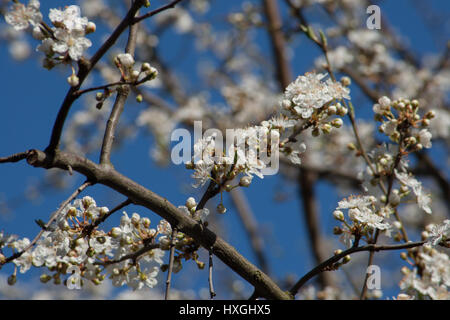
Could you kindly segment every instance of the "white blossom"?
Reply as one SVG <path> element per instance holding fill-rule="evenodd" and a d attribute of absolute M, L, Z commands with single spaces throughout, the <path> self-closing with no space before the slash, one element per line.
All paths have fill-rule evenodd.
<path fill-rule="evenodd" d="M 11 25 L 17 30 L 22 30 L 28 28 L 29 25 L 35 26 L 39 24 L 42 20 L 42 15 L 40 11 L 40 2 L 37 0 L 30 0 L 27 6 L 23 4 L 19 3 L 14 3 L 12 6 L 12 10 L 5 14 L 5 19 L 7 23 Z"/>
<path fill-rule="evenodd" d="M 329 79 L 324 82 L 322 81 L 326 76 L 326 74 L 307 73 L 305 76 L 300 76 L 286 88 L 283 99 L 291 101 L 296 112 L 304 119 L 310 118 L 314 110 L 322 107 L 327 103 L 335 99 L 349 99 L 349 89 L 344 87 L 339 83 Z"/>

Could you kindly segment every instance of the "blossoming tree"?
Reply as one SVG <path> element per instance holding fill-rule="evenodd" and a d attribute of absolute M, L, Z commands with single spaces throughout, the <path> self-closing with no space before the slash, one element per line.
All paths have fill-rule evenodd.
<path fill-rule="evenodd" d="M 59 106 L 53 108 L 55 116 L 47 148 L 41 149 L 33 145 L 19 146 L 16 154 L 2 155 L 0 173 L 8 164 L 21 161 L 46 171 L 38 190 L 54 202 L 51 191 L 69 179 L 84 178 L 72 192 L 53 213 L 39 213 L 37 234 L 32 238 L 0 228 L 0 269 L 9 271 L 8 285 L 22 284 L 22 274 L 33 268 L 41 270 L 40 282 L 84 292 L 94 285 L 126 287 L 160 299 L 193 297 L 174 289 L 173 273 L 186 272 L 191 277 L 204 277 L 208 282 L 207 297 L 286 299 L 383 298 L 383 291 L 368 270 L 377 265 L 383 273 L 403 274 L 393 297 L 400 299 L 449 299 L 450 265 L 448 253 L 450 234 L 448 164 L 434 156 L 447 153 L 450 129 L 448 90 L 450 81 L 449 44 L 443 51 L 423 60 L 398 37 L 383 14 L 380 29 L 368 29 L 366 10 L 371 1 L 281 1 L 269 0 L 237 2 L 226 9 L 216 1 L 202 0 L 146 1 L 79 1 L 80 6 L 67 3 L 43 10 L 39 1 L 0 1 L 0 9 L 4 17 L 1 36 L 14 59 L 23 60 L 36 56 L 46 70 L 65 73 L 67 91 Z M 270 258 L 272 248 L 246 195 L 251 193 L 256 179 L 261 186 L 274 172 L 283 183 L 295 184 L 299 191 L 304 228 L 315 265 L 297 279 L 273 272 L 277 263 Z M 174 204 L 171 194 L 158 194 L 115 169 L 124 165 L 112 159 L 141 129 L 151 132 L 151 160 L 162 166 L 184 159 L 183 168 L 192 175 L 184 204 Z M 244 228 L 251 250 L 243 254 L 241 246 L 230 246 L 229 237 L 221 229 L 221 217 L 236 215 Z M 252 290 L 237 286 L 222 286 L 213 262 L 219 260 Z M 200 136 L 180 154 L 174 145 L 174 132 L 194 133 L 197 123 L 201 123 Z M 320 211 L 317 204 L 332 199 L 320 194 L 320 182 L 327 182 L 341 198 L 329 212 Z M 88 192 L 101 185 L 126 198 L 121 203 L 116 196 L 103 203 Z M 305 47 L 316 50 L 315 60 L 300 69 L 296 67 Z M 168 62 L 166 57 L 175 39 L 184 43 L 176 62 Z M 197 54 L 198 70 L 178 66 L 188 54 Z M 399 259 L 393 271 L 385 267 L 384 252 Z M 276 203 L 269 210 L 274 224 L 283 220 Z M 125 210 L 133 205 L 139 213 L 128 214 Z M 173 186 L 183 184 L 182 178 L 169 182 Z M 2 71 L 14 72 L 13 66 L 2 66 Z M 38 53 L 30 55 L 33 44 Z M 227 129 L 234 129 L 229 140 Z"/>

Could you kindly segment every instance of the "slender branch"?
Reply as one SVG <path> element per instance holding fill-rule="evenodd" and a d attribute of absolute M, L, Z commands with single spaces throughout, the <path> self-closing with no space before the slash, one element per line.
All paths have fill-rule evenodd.
<path fill-rule="evenodd" d="M 164 11 L 175 7 L 178 3 L 182 1 L 183 0 L 175 0 L 170 3 L 157 9 L 147 13 L 141 16 L 137 17 L 133 19 L 132 24 L 135 24 L 143 20 L 153 16 L 159 13 Z"/>
<path fill-rule="evenodd" d="M 393 250 L 408 249 L 421 246 L 427 242 L 425 241 L 421 241 L 417 242 L 410 242 L 402 244 L 392 245 L 380 245 L 370 244 L 363 246 L 357 247 L 353 247 L 344 251 L 341 253 L 332 257 L 318 265 L 301 278 L 289 291 L 294 297 L 303 285 L 309 280 L 315 276 L 325 271 L 334 264 L 339 261 L 346 256 L 357 252 L 370 251 L 370 252 L 381 251 L 388 251 Z"/>
<path fill-rule="evenodd" d="M 125 103 L 128 97 L 131 88 L 127 85 L 122 85 L 124 86 L 119 87 L 115 102 L 112 109 L 109 119 L 108 119 L 101 150 L 100 159 L 100 163 L 106 165 L 112 164 L 110 160 L 112 148 L 114 140 L 114 133 L 118 124 L 121 115 L 124 109 Z M 129 28 L 129 32 L 128 41 L 126 47 L 125 52 L 133 56 L 135 51 L 136 45 L 138 26 L 136 23 Z M 123 78 L 120 80 L 124 80 Z"/>
<path fill-rule="evenodd" d="M 286 54 L 285 45 L 285 41 L 283 33 L 281 27 L 282 27 L 282 23 L 279 11 L 276 0 L 263 0 L 264 9 L 268 22 L 268 32 L 270 37 L 275 60 L 277 73 L 278 81 L 282 90 L 283 90 L 288 86 L 290 82 L 292 77 L 290 68 Z"/>
<path fill-rule="evenodd" d="M 137 81 L 124 81 L 122 80 L 107 84 L 95 87 L 88 88 L 83 90 L 79 90 L 73 93 L 75 94 L 73 95 L 80 96 L 86 93 L 99 90 L 104 90 L 114 86 L 127 85 L 133 86 L 137 86 L 149 80 L 152 76 L 153 75 L 149 75 Z"/>
<path fill-rule="evenodd" d="M 94 265 L 98 265 L 107 266 L 113 264 L 119 263 L 130 259 L 135 263 L 140 257 L 149 251 L 153 250 L 154 249 L 160 248 L 160 244 L 158 243 L 152 243 L 146 245 L 137 251 L 133 253 L 128 254 L 118 259 L 114 260 L 107 260 L 103 262 L 99 262 L 99 261 L 93 263 Z"/>
<path fill-rule="evenodd" d="M 174 260 L 175 244 L 175 240 L 177 236 L 177 229 L 173 228 L 172 232 L 172 236 L 170 244 L 170 254 L 168 270 L 165 293 L 165 300 L 168 300 L 169 298 L 170 289 L 172 276 Z"/>
<path fill-rule="evenodd" d="M 213 255 L 211 249 L 209 252 L 209 274 L 208 278 L 210 295 L 210 299 L 213 300 L 216 295 L 213 284 Z"/>

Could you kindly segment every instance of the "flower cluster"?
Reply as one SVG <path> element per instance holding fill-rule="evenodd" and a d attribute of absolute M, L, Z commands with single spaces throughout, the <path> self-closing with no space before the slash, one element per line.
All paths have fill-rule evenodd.
<path fill-rule="evenodd" d="M 400 283 L 400 289 L 406 294 L 412 298 L 417 299 L 433 299 L 446 300 L 450 299 L 450 259 L 448 255 L 433 248 L 423 246 L 418 254 L 419 264 L 421 271 L 419 276 L 418 268 L 410 269 L 406 267 L 402 268 L 402 271 L 405 276 Z"/>
<path fill-rule="evenodd" d="M 320 120 L 328 115 L 337 114 L 344 115 L 348 112 L 340 105 L 333 105 L 332 102 L 344 99 L 350 99 L 349 94 L 350 90 L 341 84 L 328 78 L 326 81 L 321 81 L 328 75 L 324 74 L 308 73 L 306 75 L 300 76 L 286 88 L 282 102 L 282 106 L 290 115 L 294 119 L 309 119 Z"/>
<path fill-rule="evenodd" d="M 135 289 L 140 289 L 145 286 L 154 287 L 157 282 L 156 277 L 163 262 L 164 252 L 156 241 L 159 232 L 155 229 L 150 228 L 150 220 L 135 213 L 130 217 L 124 212 L 118 227 L 112 228 L 108 233 L 97 228 L 97 222 L 109 213 L 108 207 L 97 207 L 95 200 L 87 196 L 65 207 L 52 225 L 44 230 L 34 247 L 27 249 L 30 245 L 30 240 L 26 238 L 15 240 L 1 235 L 0 243 L 5 244 L 15 252 L 24 252 L 13 261 L 22 274 L 32 267 L 46 267 L 48 272 L 41 276 L 41 281 L 45 283 L 53 279 L 55 284 L 61 284 L 63 275 L 69 275 L 71 271 L 77 271 L 66 279 L 66 285 L 83 284 L 84 279 L 95 284 L 100 284 L 108 275 L 115 286 L 127 285 Z"/>
<path fill-rule="evenodd" d="M 277 152 L 271 148 L 277 148 L 279 143 L 279 134 L 278 130 L 270 129 L 265 126 L 254 126 L 248 128 L 232 130 L 233 134 L 233 139 L 225 150 L 220 132 L 215 132 L 200 139 L 194 144 L 194 153 L 192 161 L 187 164 L 187 168 L 194 169 L 193 177 L 196 181 L 195 187 L 202 186 L 209 180 L 213 181 L 218 185 L 225 186 L 226 182 L 233 179 L 237 176 L 242 173 L 246 175 L 251 179 L 254 175 L 263 178 L 264 169 L 268 166 L 272 152 Z"/>
<path fill-rule="evenodd" d="M 395 175 L 403 187 L 401 190 L 403 192 L 398 196 L 407 196 L 411 188 L 416 198 L 417 203 L 419 207 L 427 213 L 431 215 L 432 211 L 430 206 L 431 200 L 430 196 L 423 191 L 422 184 L 411 175 L 406 172 L 399 172 L 395 169 Z"/>
<path fill-rule="evenodd" d="M 377 206 L 377 199 L 373 196 L 350 196 L 350 197 L 339 202 L 337 207 L 333 214 L 335 219 L 342 222 L 342 227 L 334 227 L 334 233 L 341 236 L 341 240 L 348 246 L 352 245 L 354 239 L 364 239 L 368 242 L 373 233 L 376 229 L 383 231 L 388 235 L 390 235 L 391 224 L 387 220 L 389 217 L 391 212 L 391 208 L 384 206 Z M 342 210 L 348 210 L 348 215 L 349 221 L 346 219 Z"/>
<path fill-rule="evenodd" d="M 445 246 L 449 246 L 446 242 L 450 237 L 450 220 L 448 219 L 444 220 L 441 224 L 435 225 L 437 224 L 431 224 L 427 226 L 425 231 L 422 233 L 422 237 L 426 239 L 427 239 L 427 245 L 430 246 L 435 246 L 439 244 L 443 244 Z"/>
<path fill-rule="evenodd" d="M 86 17 L 81 17 L 79 7 L 75 5 L 68 6 L 64 10 L 54 9 L 50 9 L 49 18 L 53 25 L 52 28 L 42 21 L 42 15 L 39 10 L 40 4 L 38 0 L 31 0 L 26 8 L 23 4 L 15 3 L 9 12 L 5 16 L 6 21 L 17 30 L 25 29 L 31 24 L 33 28 L 32 34 L 34 38 L 42 41 L 37 50 L 44 52 L 46 56 L 44 63 L 44 67 L 51 69 L 57 64 L 80 60 L 82 58 L 84 51 L 92 45 L 91 41 L 84 36 L 95 31 L 96 27 L 94 23 L 89 21 Z M 72 84 L 76 79 L 72 79 Z"/>
<path fill-rule="evenodd" d="M 416 151 L 425 148 L 431 148 L 432 145 L 431 140 L 432 135 L 427 128 L 431 119 L 435 118 L 435 113 L 432 111 L 427 112 L 422 118 L 419 114 L 419 100 L 399 99 L 392 101 L 387 97 L 383 95 L 373 107 L 375 114 L 375 120 L 381 122 L 378 130 L 389 137 L 391 141 L 398 143 L 402 142 L 408 151 Z"/>
<path fill-rule="evenodd" d="M 36 32 L 39 32 L 39 25 L 42 20 L 42 15 L 40 11 L 40 2 L 37 0 L 30 0 L 27 6 L 21 3 L 13 3 L 11 10 L 5 14 L 5 18 L 6 22 L 12 26 L 17 30 L 22 30 L 27 29 L 31 24 Z"/>

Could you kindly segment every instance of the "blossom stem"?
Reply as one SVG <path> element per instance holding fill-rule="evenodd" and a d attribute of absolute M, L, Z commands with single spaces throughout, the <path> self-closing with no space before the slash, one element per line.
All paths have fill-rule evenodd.
<path fill-rule="evenodd" d="M 165 300 L 168 300 L 170 291 L 171 283 L 173 268 L 174 260 L 175 244 L 175 240 L 177 236 L 177 229 L 173 227 L 170 248 L 170 253 L 168 271 L 166 283 L 165 296 Z"/>

